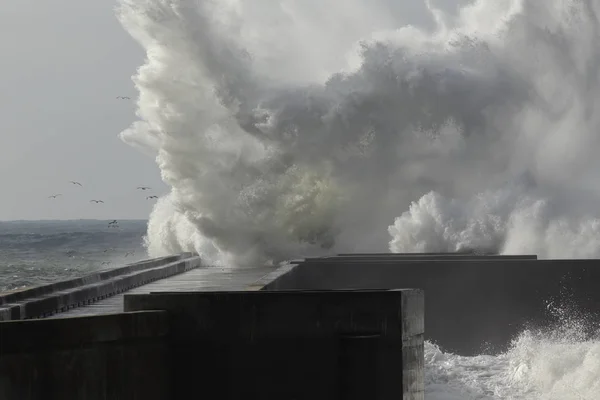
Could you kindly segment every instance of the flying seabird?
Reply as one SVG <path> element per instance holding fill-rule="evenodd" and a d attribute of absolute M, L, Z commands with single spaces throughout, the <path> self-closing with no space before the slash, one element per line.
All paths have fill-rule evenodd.
<path fill-rule="evenodd" d="M 109 225 L 116 224 L 118 223 L 117 220 L 112 220 L 114 221 L 109 222 Z"/>
<path fill-rule="evenodd" d="M 82 184 L 76 181 L 70 181 L 71 184 L 82 186 Z"/>
<path fill-rule="evenodd" d="M 90 200 L 90 202 L 101 203 L 105 203 L 101 200 Z"/>
<path fill-rule="evenodd" d="M 137 187 L 137 189 L 144 190 L 152 189 L 150 187 L 140 186 L 142 187 Z"/>
<path fill-rule="evenodd" d="M 55 198 L 59 196 L 62 196 L 62 194 L 55 194 L 47 197 L 50 198 Z"/>
<path fill-rule="evenodd" d="M 130 99 L 130 97 L 126 96 L 118 96 L 115 98 L 120 99 Z"/>
<path fill-rule="evenodd" d="M 158 196 L 153 195 L 151 196 L 147 196 L 146 199 L 158 199 Z"/>

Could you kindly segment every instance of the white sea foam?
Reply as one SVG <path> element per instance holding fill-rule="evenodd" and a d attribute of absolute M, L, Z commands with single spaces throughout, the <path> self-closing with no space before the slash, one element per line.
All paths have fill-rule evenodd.
<path fill-rule="evenodd" d="M 426 377 L 426 399 L 432 400 L 592 400 L 600 398 L 600 342 L 597 327 L 590 328 L 587 324 L 575 318 L 563 318 L 555 330 L 543 332 L 525 331 L 514 341 L 509 351 L 498 356 L 482 355 L 471 357 L 463 357 L 443 352 L 433 344 L 426 342 L 425 347 Z"/>

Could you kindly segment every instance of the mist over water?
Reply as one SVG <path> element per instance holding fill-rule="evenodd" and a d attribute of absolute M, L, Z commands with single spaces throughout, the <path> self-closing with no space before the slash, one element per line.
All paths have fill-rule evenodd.
<path fill-rule="evenodd" d="M 383 1 L 349 0 L 344 2 L 207 0 L 120 0 L 118 15 L 125 28 L 147 51 L 147 60 L 134 77 L 138 90 L 138 121 L 120 135 L 125 142 L 155 156 L 165 182 L 172 187 L 170 194 L 157 202 L 150 218 L 146 243 L 151 256 L 194 250 L 212 264 L 246 265 L 326 253 L 363 251 L 426 252 L 480 249 L 506 254 L 535 253 L 541 258 L 583 258 L 600 256 L 599 159 L 600 141 L 599 19 L 600 3 L 589 0 L 510 0 L 476 1 L 451 16 L 425 2 L 434 24 L 430 30 L 397 22 Z M 600 341 L 574 336 L 568 325 L 557 336 L 525 331 L 508 353 L 499 356 L 457 357 L 427 344 L 428 399 L 593 399 L 600 393 Z"/>

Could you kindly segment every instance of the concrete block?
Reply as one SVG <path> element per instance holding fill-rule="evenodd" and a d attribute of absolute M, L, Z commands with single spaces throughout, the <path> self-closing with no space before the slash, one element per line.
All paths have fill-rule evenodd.
<path fill-rule="evenodd" d="M 423 292 L 419 290 L 368 291 L 353 291 L 267 292 L 263 291 L 192 293 L 157 293 L 141 295 L 125 295 L 125 311 L 160 309 L 168 311 L 171 325 L 170 343 L 173 350 L 173 398 L 198 398 L 210 393 L 218 393 L 221 399 L 241 399 L 245 398 L 313 400 L 339 398 L 360 395 L 373 400 L 392 399 L 423 400 Z"/>
<path fill-rule="evenodd" d="M 497 353 L 506 350 L 514 337 L 527 327 L 541 328 L 550 326 L 557 321 L 548 312 L 548 303 L 577 310 L 585 310 L 587 321 L 600 322 L 600 260 L 529 260 L 501 259 L 479 260 L 468 259 L 434 260 L 395 260 L 377 259 L 349 261 L 339 259 L 331 261 L 312 261 L 299 264 L 296 268 L 265 286 L 262 291 L 281 290 L 373 289 L 414 288 L 423 289 L 427 295 L 425 306 L 425 339 L 435 341 L 445 350 L 464 355 L 474 355 L 482 352 Z"/>

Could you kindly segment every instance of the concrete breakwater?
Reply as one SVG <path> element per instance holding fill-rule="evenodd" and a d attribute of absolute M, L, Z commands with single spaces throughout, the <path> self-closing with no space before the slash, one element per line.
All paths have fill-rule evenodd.
<path fill-rule="evenodd" d="M 170 272 L 153 272 L 136 282 L 153 277 L 159 280 L 117 295 L 122 301 L 106 309 L 99 307 L 99 314 L 75 318 L 46 318 L 0 322 L 0 399 L 174 399 L 216 392 L 223 398 L 300 399 L 423 399 L 423 339 L 435 341 L 445 350 L 467 355 L 479 352 L 484 344 L 491 351 L 501 351 L 524 325 L 539 326 L 553 322 L 547 304 L 570 305 L 590 313 L 600 308 L 600 260 L 537 260 L 537 256 L 497 256 L 454 254 L 353 254 L 295 260 L 277 267 L 226 269 L 204 266 L 196 255 L 147 262 L 153 268 L 134 267 L 133 274 L 165 268 Z M 26 304 L 47 304 L 26 296 L 19 300 L 27 318 L 35 308 Z M 64 298 L 64 285 L 61 291 L 42 296 Z M 96 306 L 81 304 L 82 311 Z M 105 284 L 93 278 L 92 286 Z M 113 272 L 107 282 L 120 276 Z M 110 296 L 95 303 L 110 302 Z M 4 307 L 14 307 L 13 298 Z"/>
<path fill-rule="evenodd" d="M 209 291 L 178 291 L 176 286 L 169 285 L 175 292 L 125 294 L 121 312 L 72 318 L 45 318 L 0 322 L 0 398 L 8 400 L 59 399 L 167 399 L 188 398 L 190 394 L 221 393 L 221 398 L 303 399 L 357 398 L 423 400 L 423 292 L 419 290 L 265 291 L 261 289 L 274 278 L 286 273 L 286 265 L 280 268 L 233 270 L 214 275 L 220 287 L 209 286 Z M 201 266 L 197 256 L 186 257 L 179 260 L 161 260 L 162 265 L 193 265 L 192 269 L 179 273 L 181 277 L 214 273 L 219 269 Z M 19 305 L 30 309 L 26 295 Z M 63 291 L 44 296 L 60 297 Z M 40 304 L 34 296 L 31 304 Z"/>
<path fill-rule="evenodd" d="M 415 290 L 394 290 L 390 291 L 230 292 L 166 293 L 126 296 L 126 309 L 140 311 L 74 318 L 0 322 L 0 398 L 8 400 L 59 399 L 135 399 L 146 400 L 198 398 L 212 394 L 224 399 L 332 399 L 390 399 L 423 400 L 423 292 Z"/>
<path fill-rule="evenodd" d="M 72 318 L 46 318 L 0 322 L 0 398 L 8 400 L 61 399 L 181 399 L 215 393 L 226 399 L 256 398 L 267 399 L 293 398 L 298 399 L 391 399 L 420 400 L 424 399 L 423 358 L 423 292 L 418 290 L 266 291 L 260 290 L 270 279 L 286 272 L 284 268 L 260 277 L 242 270 L 231 274 L 230 284 L 223 280 L 221 291 L 166 292 L 125 295 L 122 312 Z M 176 261 L 163 259 L 164 266 L 197 262 L 194 256 Z M 248 288 L 244 291 L 230 290 L 241 284 Z"/>

